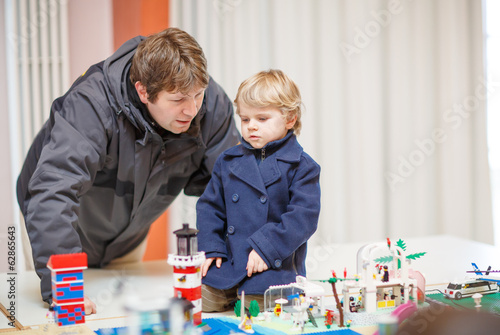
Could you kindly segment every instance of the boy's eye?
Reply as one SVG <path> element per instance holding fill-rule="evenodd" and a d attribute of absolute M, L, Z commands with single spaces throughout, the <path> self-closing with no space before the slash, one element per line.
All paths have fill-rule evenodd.
<path fill-rule="evenodd" d="M 258 119 L 260 120 L 258 121 L 266 121 L 267 119 L 268 118 L 262 117 Z"/>

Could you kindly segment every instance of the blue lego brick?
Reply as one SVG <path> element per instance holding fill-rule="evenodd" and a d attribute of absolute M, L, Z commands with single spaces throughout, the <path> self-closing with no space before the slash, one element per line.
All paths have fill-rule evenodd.
<path fill-rule="evenodd" d="M 76 270 L 78 271 L 64 272 L 57 272 L 53 271 L 52 274 L 52 281 L 58 282 L 73 281 L 83 281 L 83 274 L 82 270 Z"/>
<path fill-rule="evenodd" d="M 84 294 L 83 287 L 83 283 L 65 283 L 61 284 L 57 284 L 52 286 L 54 300 L 61 303 L 64 302 L 77 302 L 81 299 L 83 302 Z"/>

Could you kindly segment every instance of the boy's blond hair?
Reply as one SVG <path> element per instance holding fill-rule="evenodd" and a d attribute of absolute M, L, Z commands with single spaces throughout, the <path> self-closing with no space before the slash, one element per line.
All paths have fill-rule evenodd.
<path fill-rule="evenodd" d="M 283 114 L 286 120 L 291 120 L 294 116 L 298 116 L 293 129 L 296 135 L 300 135 L 301 125 L 302 103 L 300 92 L 296 84 L 281 70 L 272 69 L 267 71 L 262 71 L 243 81 L 239 88 L 234 102 L 236 105 L 236 112 L 239 116 L 239 108 L 240 104 L 255 108 L 274 107 L 279 109 Z"/>

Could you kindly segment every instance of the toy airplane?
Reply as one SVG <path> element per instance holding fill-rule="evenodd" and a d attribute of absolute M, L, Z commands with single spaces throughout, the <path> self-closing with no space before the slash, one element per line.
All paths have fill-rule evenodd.
<path fill-rule="evenodd" d="M 493 282 L 500 283 L 500 275 L 496 274 L 500 272 L 500 270 L 491 270 L 491 266 L 490 265 L 486 271 L 480 270 L 476 264 L 477 263 L 471 263 L 474 269 L 474 270 L 470 271 L 466 271 L 469 273 L 473 273 L 472 272 L 479 276 L 478 280 L 483 280 Z M 494 273 L 493 276 L 489 274 Z"/>

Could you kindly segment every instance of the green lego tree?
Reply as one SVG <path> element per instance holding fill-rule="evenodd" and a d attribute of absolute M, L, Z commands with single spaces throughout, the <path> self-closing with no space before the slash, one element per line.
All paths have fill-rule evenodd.
<path fill-rule="evenodd" d="M 235 303 L 234 310 L 236 317 L 240 317 L 241 315 L 241 300 L 239 300 Z"/>
<path fill-rule="evenodd" d="M 384 263 L 389 263 L 393 261 L 393 256 L 384 256 L 374 260 L 375 262 L 383 264 Z M 425 255 L 427 253 L 425 252 L 420 252 L 418 253 L 414 253 L 406 256 L 406 259 L 413 260 L 417 259 Z M 406 243 L 401 239 L 400 239 L 396 242 L 396 246 L 400 247 L 402 250 L 406 251 Z M 398 269 L 402 268 L 401 267 L 401 262 L 399 258 L 398 260 Z"/>
<path fill-rule="evenodd" d="M 256 300 L 252 300 L 250 303 L 249 307 L 249 311 L 252 317 L 257 317 L 260 311 L 258 302 Z"/>

